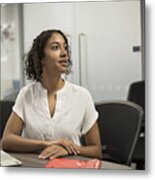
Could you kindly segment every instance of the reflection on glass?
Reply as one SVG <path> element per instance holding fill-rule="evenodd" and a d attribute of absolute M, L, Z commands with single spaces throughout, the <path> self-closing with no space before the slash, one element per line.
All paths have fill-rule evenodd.
<path fill-rule="evenodd" d="M 5 4 L 1 5 L 1 54 L 1 99 L 6 99 L 10 97 L 15 94 L 19 90 L 20 84 L 20 67 L 19 38 L 19 22 L 18 5 L 16 4 Z"/>

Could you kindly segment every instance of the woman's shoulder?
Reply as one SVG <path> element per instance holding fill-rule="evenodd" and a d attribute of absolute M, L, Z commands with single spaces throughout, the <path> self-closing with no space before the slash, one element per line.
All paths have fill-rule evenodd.
<path fill-rule="evenodd" d="M 68 81 L 68 86 L 71 91 L 82 95 L 90 95 L 90 94 L 89 90 L 82 86 L 69 82 Z"/>
<path fill-rule="evenodd" d="M 37 87 L 37 84 L 39 83 L 33 82 L 31 83 L 26 85 L 21 88 L 21 91 L 28 92 L 26 91 L 30 91 Z"/>
<path fill-rule="evenodd" d="M 38 83 L 32 82 L 34 83 L 31 83 L 22 87 L 19 93 L 23 96 L 25 96 L 26 97 L 31 95 L 34 94 L 34 93 L 38 87 Z"/>

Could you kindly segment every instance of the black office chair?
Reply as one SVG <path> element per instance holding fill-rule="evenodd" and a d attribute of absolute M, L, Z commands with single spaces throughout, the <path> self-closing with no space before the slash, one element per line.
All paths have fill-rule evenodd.
<path fill-rule="evenodd" d="M 143 108 L 144 111 L 145 109 L 145 82 L 143 79 L 142 81 L 138 81 L 131 84 L 129 88 L 127 100 L 132 101 L 130 102 L 134 102 L 139 105 Z"/>
<path fill-rule="evenodd" d="M 96 109 L 99 113 L 99 117 L 98 121 L 101 138 L 101 141 L 103 149 L 103 155 L 102 159 L 105 160 L 123 164 L 130 165 L 130 164 L 132 160 L 133 152 L 139 136 L 142 120 L 143 112 L 142 108 L 134 103 L 133 103 L 126 101 L 114 101 L 104 102 L 95 103 Z"/>
<path fill-rule="evenodd" d="M 135 103 L 139 105 L 143 108 L 144 113 L 143 116 L 143 120 L 141 128 L 141 132 L 137 143 L 136 146 L 133 156 L 133 163 L 134 161 L 137 165 L 136 169 L 145 169 L 145 82 L 143 79 L 142 81 L 138 81 L 133 83 L 130 85 L 128 95 L 127 100 Z"/>
<path fill-rule="evenodd" d="M 7 101 L 1 100 L 0 103 L 0 119 L 1 123 L 0 124 L 0 128 L 1 132 L 0 133 L 2 139 L 3 132 L 7 121 L 12 111 L 12 106 L 13 108 L 14 102 L 12 101 Z"/>

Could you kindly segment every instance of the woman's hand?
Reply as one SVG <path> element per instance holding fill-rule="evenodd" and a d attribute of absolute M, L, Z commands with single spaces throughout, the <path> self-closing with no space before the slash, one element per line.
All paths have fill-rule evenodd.
<path fill-rule="evenodd" d="M 45 144 L 46 142 L 46 147 L 53 145 L 57 145 L 61 146 L 67 150 L 68 154 L 72 155 L 70 154 L 78 155 L 80 153 L 79 149 L 80 151 L 80 146 L 77 145 L 70 140 L 66 139 L 59 139 L 55 141 L 46 141 Z"/>
<path fill-rule="evenodd" d="M 56 141 L 56 144 L 63 146 L 68 152 L 70 154 L 78 155 L 80 153 L 79 149 L 80 151 L 80 146 L 77 145 L 70 140 L 64 139 L 60 139 Z"/>
<path fill-rule="evenodd" d="M 42 159 L 47 159 L 47 158 L 51 159 L 62 156 L 67 155 L 68 155 L 68 151 L 63 147 L 59 145 L 55 144 L 51 145 L 47 147 L 40 153 L 39 158 Z"/>

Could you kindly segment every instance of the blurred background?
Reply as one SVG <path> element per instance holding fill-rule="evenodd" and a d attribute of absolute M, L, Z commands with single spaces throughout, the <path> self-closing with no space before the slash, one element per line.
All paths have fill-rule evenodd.
<path fill-rule="evenodd" d="M 95 102 L 102 100 L 113 99 L 126 99 L 130 84 L 136 81 L 144 80 L 145 76 L 145 69 L 144 32 L 144 3 L 140 0 L 130 0 L 120 1 L 85 2 L 34 3 L 1 4 L 1 96 L 1 100 L 15 100 L 20 88 L 29 83 L 24 76 L 24 57 L 31 47 L 33 39 L 42 31 L 48 29 L 60 29 L 65 33 L 68 38 L 71 49 L 71 54 L 73 65 L 71 74 L 65 78 L 74 83 L 85 87 L 90 91 Z"/>

